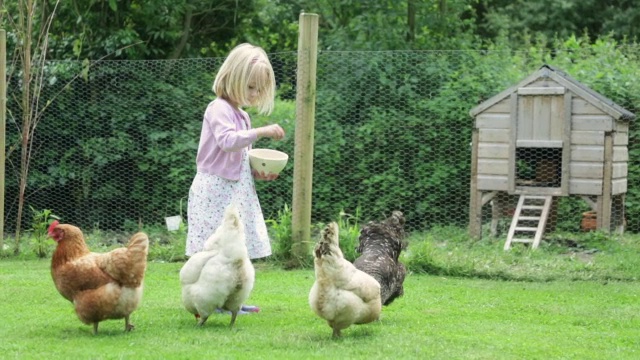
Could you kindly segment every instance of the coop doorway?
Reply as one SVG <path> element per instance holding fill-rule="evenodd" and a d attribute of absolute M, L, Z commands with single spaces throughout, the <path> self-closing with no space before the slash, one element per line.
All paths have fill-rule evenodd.
<path fill-rule="evenodd" d="M 516 149 L 515 168 L 515 180 L 516 190 L 526 190 L 530 188 L 538 189 L 543 188 L 559 189 L 562 185 L 562 148 L 548 147 L 520 147 Z"/>

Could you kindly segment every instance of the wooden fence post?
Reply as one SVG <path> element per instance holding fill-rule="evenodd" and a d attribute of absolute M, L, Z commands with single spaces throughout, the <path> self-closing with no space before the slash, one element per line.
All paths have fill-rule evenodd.
<path fill-rule="evenodd" d="M 292 255 L 299 266 L 308 255 L 308 245 L 311 239 L 311 216 L 314 134 L 316 87 L 317 45 L 318 29 L 318 14 L 301 13 L 299 19 L 299 32 L 297 70 L 295 142 L 294 151 L 294 162 L 292 212 Z"/>
<path fill-rule="evenodd" d="M 0 253 L 4 248 L 4 214 L 5 192 L 5 142 L 6 120 L 6 90 L 7 86 L 6 81 L 6 59 L 7 55 L 6 50 L 6 32 L 4 29 L 0 29 Z"/>

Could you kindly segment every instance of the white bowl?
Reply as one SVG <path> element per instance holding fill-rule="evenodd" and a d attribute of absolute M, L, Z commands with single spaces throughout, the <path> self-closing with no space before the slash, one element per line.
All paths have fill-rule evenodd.
<path fill-rule="evenodd" d="M 287 163 L 288 159 L 288 155 L 283 152 L 271 149 L 252 149 L 248 152 L 251 168 L 259 172 L 263 172 L 266 174 L 279 174 L 283 170 Z"/>

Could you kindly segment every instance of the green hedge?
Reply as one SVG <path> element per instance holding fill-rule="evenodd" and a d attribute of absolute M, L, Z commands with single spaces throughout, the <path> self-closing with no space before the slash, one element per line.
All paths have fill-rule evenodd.
<path fill-rule="evenodd" d="M 330 221 L 342 210 L 353 214 L 359 207 L 361 220 L 377 219 L 397 208 L 403 210 L 412 229 L 446 225 L 465 226 L 468 220 L 470 148 L 472 121 L 468 113 L 475 105 L 520 81 L 545 63 L 556 66 L 634 113 L 640 106 L 638 47 L 602 39 L 592 44 L 583 39 L 572 38 L 549 49 L 533 44 L 523 52 L 495 46 L 483 51 L 333 52 L 322 52 L 318 59 L 313 192 L 313 221 Z M 81 225 L 112 229 L 135 228 L 139 222 L 158 223 L 165 215 L 175 215 L 186 196 L 195 171 L 195 157 L 204 107 L 213 96 L 210 89 L 214 64 L 195 59 L 182 62 L 107 62 L 92 68 L 87 77 L 66 84 L 82 67 L 76 63 L 53 63 L 46 69 L 52 73 L 47 86 L 48 95 L 57 93 L 38 128 L 28 187 L 28 204 L 37 209 L 52 209 L 56 214 Z M 295 103 L 290 100 L 279 100 L 271 117 L 254 116 L 254 126 L 270 122 L 282 123 L 288 135 L 283 142 L 260 140 L 255 147 L 271 147 L 287 152 L 292 158 L 278 181 L 257 183 L 265 216 L 272 219 L 292 200 Z M 627 215 L 629 230 L 640 231 L 640 177 L 638 133 L 636 122 L 631 124 Z M 19 151 L 9 151 L 6 212 L 9 229 L 15 216 Z M 291 98 L 294 69 L 283 69 L 281 93 Z M 12 149 L 20 149 L 15 124 L 8 123 L 8 145 Z M 14 98 L 9 97 L 10 119 L 19 119 L 20 112 Z M 19 79 L 11 79 L 14 90 L 19 89 Z"/>

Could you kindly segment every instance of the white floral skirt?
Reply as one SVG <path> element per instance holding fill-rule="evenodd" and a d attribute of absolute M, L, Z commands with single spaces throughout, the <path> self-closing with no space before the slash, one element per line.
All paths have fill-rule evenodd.
<path fill-rule="evenodd" d="M 213 175 L 198 172 L 195 177 L 190 188 L 188 206 L 188 231 L 186 243 L 186 255 L 190 256 L 202 250 L 206 240 L 215 231 L 222 221 L 225 208 L 233 201 L 237 204 L 241 220 L 244 225 L 248 252 L 251 259 L 261 258 L 271 255 L 271 248 L 266 226 L 255 188 L 253 177 L 251 173 L 247 151 L 243 150 L 243 163 L 241 171 L 241 178 L 237 181 L 229 180 Z"/>

